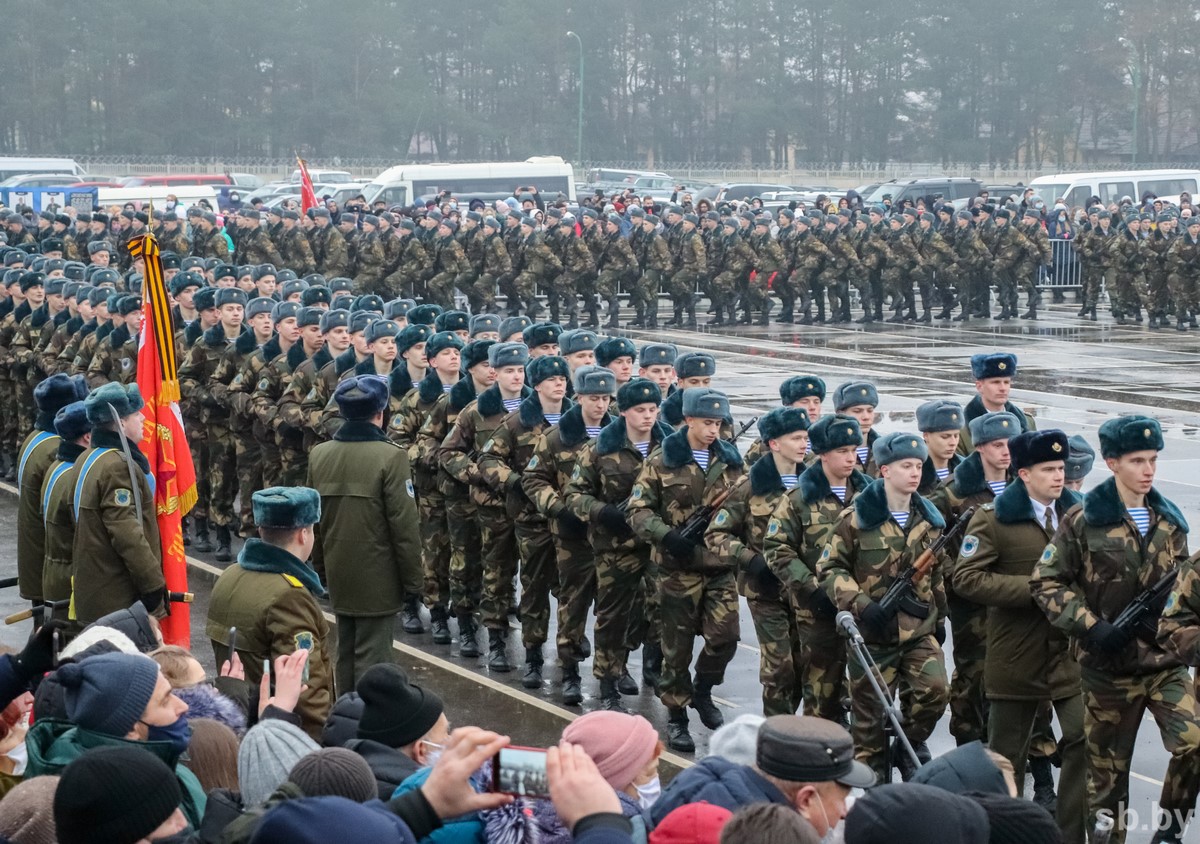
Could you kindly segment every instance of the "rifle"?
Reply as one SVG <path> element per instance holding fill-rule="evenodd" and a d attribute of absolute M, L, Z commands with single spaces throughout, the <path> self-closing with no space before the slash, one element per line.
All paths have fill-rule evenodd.
<path fill-rule="evenodd" d="M 1178 570 L 1173 570 L 1151 586 L 1143 590 L 1115 619 L 1114 626 L 1131 636 L 1139 638 L 1148 643 L 1155 643 L 1157 635 L 1158 620 L 1164 608 L 1167 598 L 1177 579 Z"/>
<path fill-rule="evenodd" d="M 951 540 L 964 530 L 976 510 L 976 505 L 966 508 L 955 523 L 948 529 L 929 547 L 893 582 L 879 603 L 891 618 L 900 610 L 920 619 L 926 619 L 929 613 L 929 606 L 916 600 L 913 594 L 913 584 L 928 575 L 934 564 L 937 554 L 941 552 Z"/>
<path fill-rule="evenodd" d="M 752 417 L 741 426 L 734 434 L 730 441 L 735 444 L 751 427 L 757 423 L 759 417 Z"/>
<path fill-rule="evenodd" d="M 696 543 L 702 542 L 704 534 L 711 520 L 717 511 L 721 507 L 732 491 L 732 486 L 715 497 L 709 504 L 703 505 L 694 510 L 679 529 L 680 534 L 685 538 Z"/>

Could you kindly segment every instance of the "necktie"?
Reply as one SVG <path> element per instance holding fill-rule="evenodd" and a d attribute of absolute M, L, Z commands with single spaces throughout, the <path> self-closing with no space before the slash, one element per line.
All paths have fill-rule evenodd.
<path fill-rule="evenodd" d="M 1055 529 L 1053 522 L 1053 516 L 1052 505 L 1046 507 L 1044 517 L 1044 527 L 1047 532 L 1053 533 Z"/>

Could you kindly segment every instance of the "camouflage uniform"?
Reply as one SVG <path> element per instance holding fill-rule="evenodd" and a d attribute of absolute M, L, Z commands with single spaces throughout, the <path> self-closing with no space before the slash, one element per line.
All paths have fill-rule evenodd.
<path fill-rule="evenodd" d="M 303 451 L 303 431 L 283 425 L 279 415 L 282 400 L 295 369 L 308 358 L 301 341 L 297 340 L 287 351 L 276 356 L 261 372 L 251 394 L 251 408 L 264 435 L 259 443 L 262 450 L 262 470 L 264 487 L 301 484 L 306 476 L 293 473 L 289 479 L 284 477 L 285 465 L 296 463 L 295 455 Z"/>
<path fill-rule="evenodd" d="M 110 333 L 104 340 L 97 343 L 96 351 L 86 369 L 86 379 L 90 388 L 94 389 L 111 382 L 126 384 L 132 383 L 136 380 L 138 355 L 137 338 L 131 337 L 126 326 L 122 323 Z"/>
<path fill-rule="evenodd" d="M 18 383 L 12 370 L 13 359 L 11 345 L 19 323 L 32 312 L 28 302 L 22 302 L 0 321 L 0 415 L 0 451 L 11 465 L 14 478 L 19 440 L 18 434 L 20 410 L 17 401 L 18 391 Z"/>
<path fill-rule="evenodd" d="M 861 274 L 861 268 L 856 251 L 840 228 L 820 233 L 818 237 L 827 248 L 829 255 L 826 259 L 820 272 L 820 281 L 829 299 L 830 317 L 831 322 L 849 322 L 849 278 Z"/>
<path fill-rule="evenodd" d="M 324 345 L 318 352 L 302 361 L 291 373 L 283 393 L 279 400 L 276 420 L 280 451 L 283 485 L 301 485 L 307 476 L 308 451 L 318 443 L 308 425 L 308 417 L 303 410 L 303 402 L 312 390 L 321 369 L 334 361 L 330 351 Z"/>
<path fill-rule="evenodd" d="M 954 302 L 951 286 L 954 277 L 951 271 L 955 263 L 955 255 L 939 232 L 930 229 L 922 229 L 918 223 L 912 234 L 918 252 L 923 258 L 923 268 L 917 285 L 921 295 L 923 313 L 921 317 L 921 321 L 930 321 L 932 317 L 931 310 L 939 299 L 945 314 Z"/>
<path fill-rule="evenodd" d="M 559 304 L 561 300 L 565 306 L 565 314 L 569 325 L 576 325 L 578 320 L 578 297 L 582 295 L 590 315 L 596 311 L 595 296 L 596 262 L 584 240 L 576 236 L 573 226 L 559 223 L 546 234 L 546 243 L 556 254 L 562 266 L 561 272 L 546 287 L 551 321 L 557 322 L 559 318 Z M 599 320 L 590 320 L 589 324 L 593 325 Z"/>
<path fill-rule="evenodd" d="M 243 230 L 237 239 L 234 263 L 241 265 L 255 265 L 269 263 L 275 266 L 282 266 L 282 259 L 274 244 L 265 230 L 257 226 L 248 230 Z"/>
<path fill-rule="evenodd" d="M 962 307 L 961 319 L 965 321 L 975 314 L 988 309 L 988 286 L 985 279 L 991 260 L 991 253 L 976 229 L 969 225 L 957 226 L 944 235 L 955 256 L 954 277 L 959 303 Z"/>
<path fill-rule="evenodd" d="M 839 499 L 832 490 L 821 464 L 817 462 L 802 472 L 796 488 L 779 501 L 772 515 L 763 544 L 767 563 L 783 585 L 800 646 L 793 654 L 792 661 L 802 695 L 805 714 L 841 723 L 847 721 L 844 707 L 847 658 L 845 641 L 836 628 L 832 605 L 821 597 L 826 593 L 818 587 L 817 569 L 829 535 L 841 514 L 857 495 L 872 482 L 871 478 L 856 470 L 846 482 L 846 500 Z"/>
<path fill-rule="evenodd" d="M 1159 724 L 1163 743 L 1171 754 L 1159 803 L 1163 810 L 1191 810 L 1200 787 L 1200 718 L 1191 677 L 1176 653 L 1165 650 L 1157 643 L 1136 637 L 1113 655 L 1083 648 L 1088 632 L 1101 620 L 1113 620 L 1139 594 L 1187 558 L 1187 523 L 1174 505 L 1152 488 L 1145 498 L 1151 525 L 1142 537 L 1120 497 L 1112 477 L 1084 495 L 1083 505 L 1068 512 L 1039 560 L 1031 578 L 1032 596 L 1055 627 L 1071 636 L 1081 666 L 1088 754 L 1090 826 L 1101 809 L 1118 819 L 1128 802 L 1130 764 L 1139 728 L 1148 709 Z M 1118 824 L 1113 841 L 1124 841 L 1124 831 Z"/>
<path fill-rule="evenodd" d="M 666 281 L 667 291 L 671 297 L 675 314 L 675 323 L 679 325 L 682 321 L 682 312 L 686 309 L 689 315 L 689 323 L 695 325 L 693 297 L 698 283 L 704 275 L 707 264 L 704 244 L 702 238 L 693 231 L 680 234 L 675 247 L 671 249 L 672 261 L 672 270 Z"/>
<path fill-rule="evenodd" d="M 1038 222 L 1027 223 L 1021 222 L 1017 227 L 1025 239 L 1025 255 L 1018 268 L 1018 276 L 1028 291 L 1028 306 L 1031 313 L 1035 312 L 1040 300 L 1040 295 L 1038 289 L 1041 267 L 1051 265 L 1053 257 L 1051 247 L 1046 229 Z"/>
<path fill-rule="evenodd" d="M 895 273 L 892 278 L 894 284 L 886 291 L 892 298 L 891 308 L 894 313 L 889 321 L 898 322 L 904 319 L 916 320 L 916 306 L 913 286 L 915 281 L 923 275 L 923 260 L 906 225 L 898 229 L 888 229 L 888 244 L 893 256 Z"/>
<path fill-rule="evenodd" d="M 510 315 L 514 313 L 514 308 L 519 307 L 522 300 L 527 313 L 531 318 L 542 311 L 536 297 L 538 286 L 547 287 L 552 279 L 563 270 L 561 261 L 539 233 L 533 232 L 527 237 L 521 237 L 517 242 L 517 252 L 513 260 L 515 277 L 512 283 L 516 301 L 510 301 L 508 307 Z"/>
<path fill-rule="evenodd" d="M 1197 314 L 1200 310 L 1200 240 L 1193 238 L 1190 232 L 1186 231 L 1174 240 L 1165 258 L 1168 269 L 1168 282 L 1171 299 L 1175 303 L 1178 326 L 1182 331 L 1189 320 L 1194 327 Z"/>
<path fill-rule="evenodd" d="M 229 263 L 232 257 L 228 242 L 220 229 L 215 227 L 206 234 L 197 228 L 193 241 L 192 255 L 206 259 L 215 258 L 223 263 Z"/>
<path fill-rule="evenodd" d="M 734 655 L 739 637 L 737 592 L 733 561 L 721 558 L 699 543 L 691 560 L 681 560 L 666 552 L 662 543 L 669 532 L 680 527 L 694 511 L 733 486 L 745 469 L 735 447 L 719 439 L 709 448 L 710 467 L 703 471 L 695 461 L 685 427 L 664 439 L 662 447 L 645 461 L 631 492 L 627 511 L 630 525 L 638 536 L 651 545 L 651 554 L 660 567 L 657 588 L 660 608 L 663 673 L 657 692 L 662 703 L 677 714 L 696 699 L 710 699 L 712 687 L 723 683 L 725 670 Z M 690 669 L 695 636 L 699 631 L 705 643 L 696 661 L 694 687 Z"/>
<path fill-rule="evenodd" d="M 657 327 L 658 298 L 665 274 L 669 273 L 672 267 L 671 256 L 666 239 L 656 231 L 647 233 L 643 231 L 637 238 L 635 252 L 642 273 L 640 279 L 636 279 L 629 287 L 629 300 L 635 311 L 636 317 L 635 322 L 642 320 L 644 315 L 646 327 Z"/>
<path fill-rule="evenodd" d="M 228 339 L 220 325 L 206 331 L 201 340 L 194 344 L 180 373 L 181 387 L 199 397 L 202 415 L 208 429 L 210 488 L 209 517 L 213 525 L 235 530 L 240 526 L 234 515 L 234 499 L 238 492 L 238 446 L 249 426 L 244 416 L 236 410 L 230 387 L 246 358 L 258 348 L 254 332 L 245 330 L 236 338 Z M 249 514 L 247 498 L 242 498 L 242 512 Z"/>
<path fill-rule="evenodd" d="M 1112 271 L 1106 275 L 1106 283 L 1110 283 L 1109 294 L 1113 312 L 1119 324 L 1124 324 L 1125 316 L 1131 316 L 1140 323 L 1143 293 L 1145 289 L 1145 254 L 1141 247 L 1141 236 L 1126 229 L 1110 240 L 1108 249 Z"/>
<path fill-rule="evenodd" d="M 293 270 L 302 277 L 316 271 L 316 265 L 312 249 L 307 238 L 298 224 L 289 229 L 285 229 L 279 241 L 279 251 L 281 258 L 282 266 Z"/>
<path fill-rule="evenodd" d="M 273 442 L 269 450 L 264 447 L 268 440 L 268 429 L 254 407 L 253 396 L 270 363 L 283 354 L 277 334 L 246 357 L 228 387 L 228 398 L 231 411 L 231 428 L 235 428 L 234 417 L 239 417 L 241 431 L 234 430 L 241 515 L 240 532 L 246 537 L 256 535 L 251 505 L 252 493 L 264 488 L 264 462 L 269 452 L 278 461 Z M 214 376 L 214 381 L 224 378 L 223 360 Z"/>
<path fill-rule="evenodd" d="M 398 237 L 401 247 L 396 266 L 386 278 L 384 284 L 390 294 L 409 297 L 413 297 L 418 291 L 423 292 L 424 280 L 432 265 L 428 251 L 420 239 L 414 233 Z"/>
<path fill-rule="evenodd" d="M 1178 235 L 1164 231 L 1161 225 L 1148 237 L 1141 241 L 1140 246 L 1145 257 L 1147 286 L 1146 304 L 1152 328 L 1157 324 L 1167 326 L 1167 314 L 1169 303 L 1169 266 L 1168 257 L 1172 244 Z"/>
<path fill-rule="evenodd" d="M 380 234 L 376 231 L 364 234 L 357 241 L 357 274 L 355 278 L 356 288 L 363 293 L 370 293 L 385 296 L 390 295 L 384 282 L 384 274 L 386 266 L 386 258 Z"/>
<path fill-rule="evenodd" d="M 719 316 L 723 309 L 728 309 L 731 319 L 736 319 L 734 312 L 737 305 L 737 295 L 740 285 L 754 265 L 755 253 L 748 241 L 740 236 L 736 231 L 730 233 L 727 228 L 720 235 L 714 236 L 713 242 L 714 252 L 713 260 L 717 261 L 716 270 L 709 283 L 710 298 Z"/>
<path fill-rule="evenodd" d="M 327 278 L 344 277 L 350 272 L 350 260 L 345 238 L 333 225 L 316 228 L 310 240 L 310 244 L 318 272 Z"/>
<path fill-rule="evenodd" d="M 618 317 L 620 307 L 618 293 L 622 283 L 630 283 L 637 275 L 638 263 L 628 240 L 624 238 L 617 231 L 605 236 L 602 251 L 597 254 L 595 267 L 599 274 L 596 284 L 596 290 L 602 299 L 608 303 L 608 328 L 619 328 Z M 589 310 L 595 312 L 595 307 L 591 306 Z"/>
<path fill-rule="evenodd" d="M 490 313 L 495 310 L 497 287 L 500 278 L 510 276 L 512 272 L 512 262 L 501 235 L 497 232 L 489 236 L 480 232 L 473 242 L 478 254 L 479 263 L 475 264 L 476 277 L 474 283 L 465 291 L 472 313 Z"/>
<path fill-rule="evenodd" d="M 818 580 L 839 610 L 851 611 L 860 620 L 865 606 L 882 598 L 893 581 L 937 538 L 946 523 L 931 503 L 917 495 L 912 495 L 907 527 L 902 529 L 889 513 L 883 479 L 870 484 L 838 518 L 819 563 Z M 929 576 L 914 583 L 914 598 L 928 608 L 928 615 L 923 619 L 899 609 L 881 637 L 863 624 L 862 634 L 891 695 L 904 682 L 910 691 L 907 701 L 902 696 L 902 724 L 909 741 L 915 746 L 927 740 L 945 709 L 948 696 L 944 657 L 934 634 L 940 618 L 945 616 L 945 595 L 940 567 L 936 561 Z M 880 778 L 886 777 L 884 733 L 885 717 L 861 666 L 853 659 L 849 666 L 853 720 L 852 732 L 859 760 L 871 766 Z"/>
<path fill-rule="evenodd" d="M 992 270 L 997 290 L 997 299 L 1002 308 L 998 319 L 1006 319 L 1017 315 L 1018 306 L 1017 273 L 1018 267 L 1026 250 L 1025 246 L 1026 240 L 1011 222 L 1002 226 L 996 226 L 994 239 L 991 246 L 992 254 Z"/>
<path fill-rule="evenodd" d="M 825 317 L 824 293 L 822 288 L 819 274 L 826 260 L 833 257 L 823 241 L 809 229 L 796 235 L 794 246 L 792 286 L 800 295 L 801 324 L 812 324 L 812 305 L 815 299 L 818 307 L 818 321 L 823 321 Z"/>

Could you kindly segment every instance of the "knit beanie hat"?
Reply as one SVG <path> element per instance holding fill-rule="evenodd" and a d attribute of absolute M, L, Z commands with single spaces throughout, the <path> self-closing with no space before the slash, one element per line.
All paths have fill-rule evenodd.
<path fill-rule="evenodd" d="M 717 729 L 709 739 L 709 754 L 725 759 L 736 764 L 750 766 L 756 764 L 757 756 L 757 739 L 759 728 L 766 719 L 761 715 L 746 713 Z"/>
<path fill-rule="evenodd" d="M 936 841 L 946 844 L 982 844 L 988 840 L 989 826 L 986 812 L 973 800 L 930 786 L 912 783 L 877 785 L 857 800 L 845 820 L 845 844 L 891 844 L 898 841 Z"/>
<path fill-rule="evenodd" d="M 54 673 L 64 690 L 66 711 L 71 722 L 80 727 L 110 736 L 123 737 L 131 731 L 151 700 L 160 674 L 158 665 L 149 657 L 120 653 L 109 653 L 86 658 L 79 662 L 63 665 Z"/>
<path fill-rule="evenodd" d="M 60 776 L 40 776 L 22 782 L 6 794 L 0 804 L 0 836 L 16 844 L 54 844 L 58 841 L 54 818 L 54 799 Z"/>
<path fill-rule="evenodd" d="M 299 728 L 287 722 L 277 719 L 267 719 L 258 723 L 246 733 L 239 749 L 237 764 L 238 774 L 244 806 L 248 809 L 262 804 L 288 777 L 291 770 L 300 759 L 320 747 Z"/>
<path fill-rule="evenodd" d="M 563 740 L 580 745 L 596 764 L 600 773 L 615 790 L 624 790 L 653 757 L 659 740 L 656 729 L 642 716 L 602 710 L 584 714 L 569 724 L 563 731 Z"/>
<path fill-rule="evenodd" d="M 362 756 L 341 746 L 320 749 L 301 758 L 292 769 L 288 779 L 301 789 L 306 797 L 340 796 L 358 803 L 364 803 L 378 796 L 378 788 L 370 766 Z"/>
<path fill-rule="evenodd" d="M 410 683 L 404 671 L 396 664 L 382 663 L 370 667 L 358 681 L 356 689 L 363 703 L 363 712 L 358 727 L 357 738 L 372 740 L 393 748 L 401 748 L 423 737 L 437 722 L 444 710 L 442 700 L 435 694 Z"/>
<path fill-rule="evenodd" d="M 982 806 L 987 815 L 990 829 L 989 844 L 1056 844 L 1062 840 L 1060 831 L 1054 817 L 1043 807 L 1031 801 L 1011 797 L 1006 794 L 980 793 L 969 793 L 965 795 Z"/>
<path fill-rule="evenodd" d="M 325 844 L 329 842 L 353 840 L 378 844 L 408 844 L 415 841 L 411 832 L 397 815 L 389 811 L 380 803 L 362 805 L 340 797 L 329 796 L 288 800 L 266 812 L 250 840 L 250 844 L 276 844 L 281 841 L 290 844 Z"/>
<path fill-rule="evenodd" d="M 666 815 L 649 835 L 647 844 L 719 844 L 722 829 L 732 816 L 732 812 L 723 807 L 705 802 L 700 802 L 679 806 Z"/>
<path fill-rule="evenodd" d="M 99 748 L 88 751 L 64 768 L 54 800 L 54 816 L 59 840 L 76 844 L 132 844 L 146 837 L 165 822 L 180 805 L 182 795 L 176 776 L 160 758 L 145 750 L 129 746 Z"/>

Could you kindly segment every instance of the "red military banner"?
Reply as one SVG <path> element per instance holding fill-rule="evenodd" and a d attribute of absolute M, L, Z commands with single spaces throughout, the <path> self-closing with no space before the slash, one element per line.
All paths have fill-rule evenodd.
<path fill-rule="evenodd" d="M 302 158 L 297 157 L 298 164 L 301 176 L 301 193 L 302 213 L 306 213 L 310 209 L 318 205 L 312 180 L 308 171 L 306 162 Z"/>

